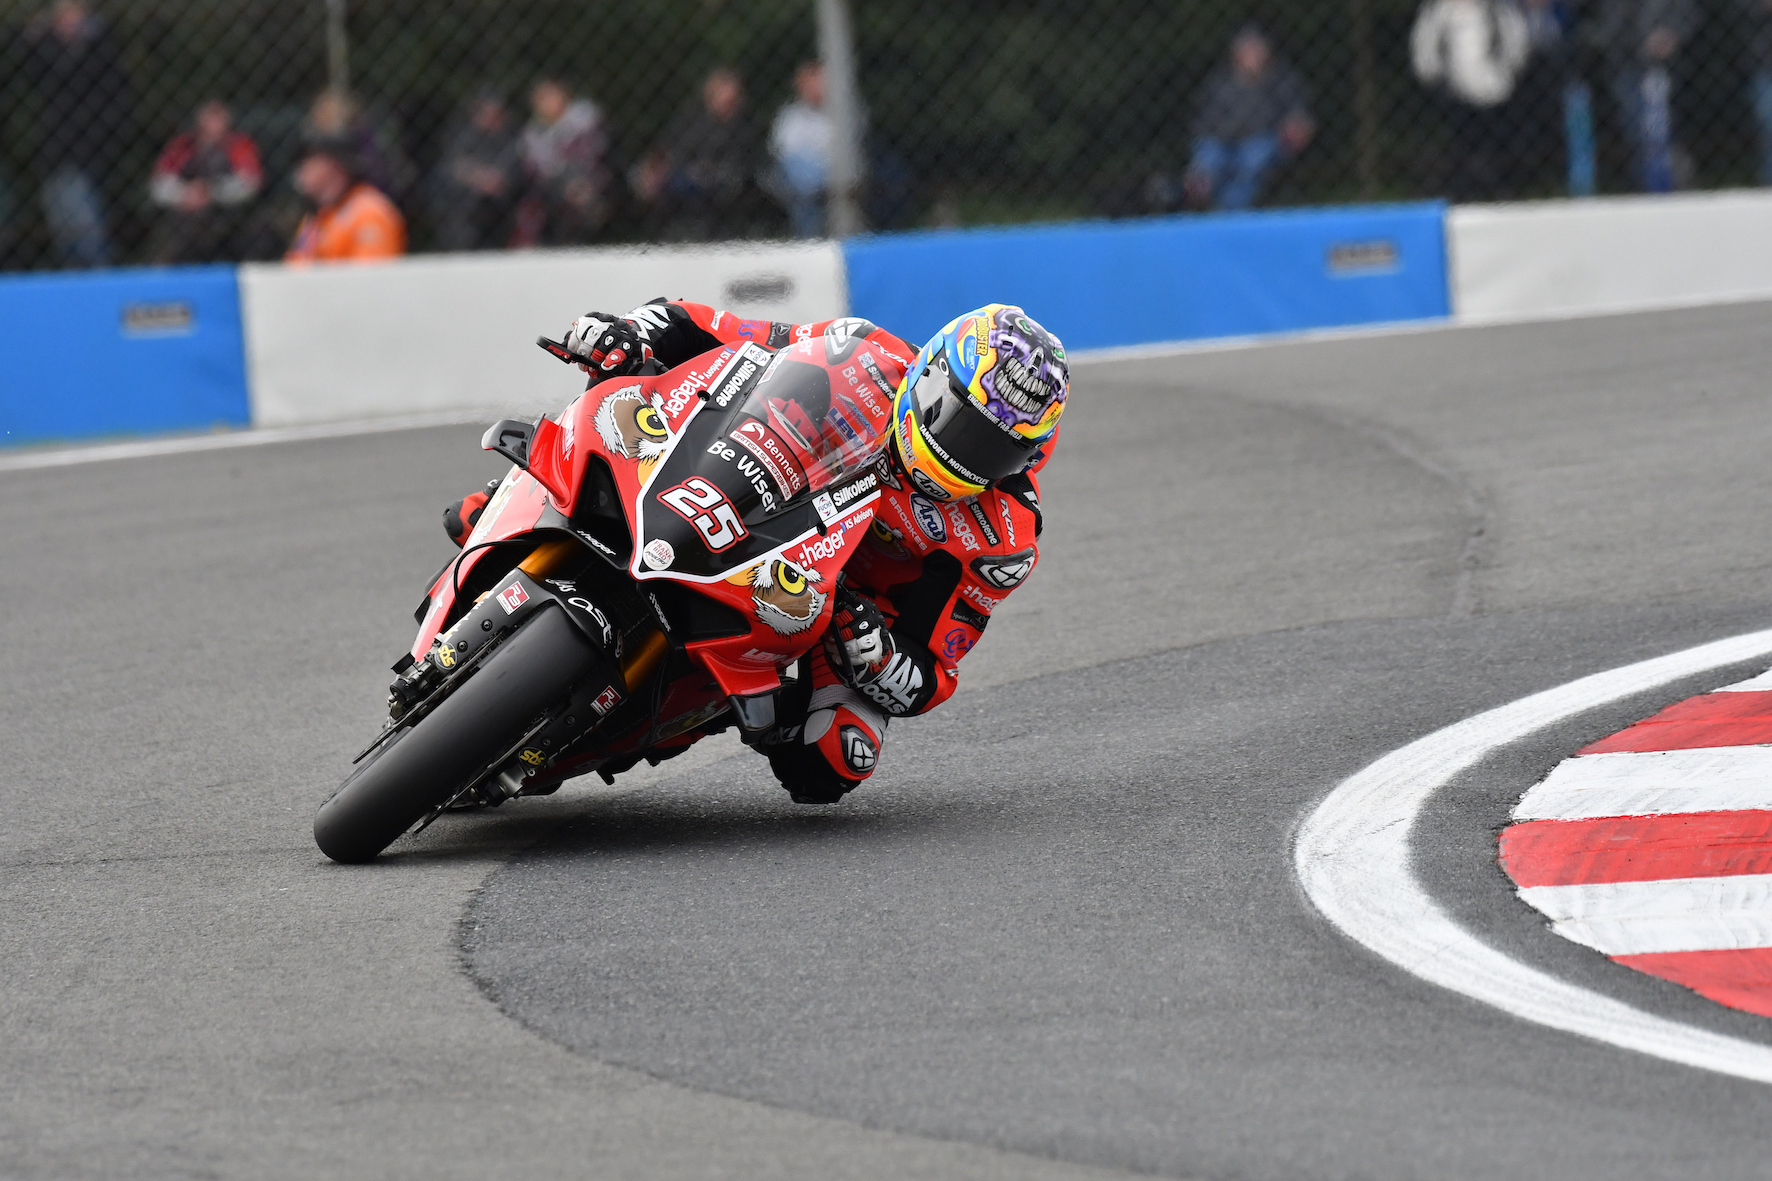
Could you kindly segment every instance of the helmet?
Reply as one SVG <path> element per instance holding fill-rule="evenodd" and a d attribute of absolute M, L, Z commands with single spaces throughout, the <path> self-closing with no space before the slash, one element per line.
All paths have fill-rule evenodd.
<path fill-rule="evenodd" d="M 1068 366 L 1063 343 L 1014 305 L 991 304 L 953 320 L 922 348 L 894 396 L 892 433 L 899 457 L 916 490 L 942 502 L 979 494 L 995 482 L 1030 468 L 1041 456 L 1040 446 L 1055 435 L 1068 391 Z"/>

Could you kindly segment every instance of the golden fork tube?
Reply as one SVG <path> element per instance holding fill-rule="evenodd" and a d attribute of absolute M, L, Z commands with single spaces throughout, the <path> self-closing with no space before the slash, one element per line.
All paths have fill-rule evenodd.
<path fill-rule="evenodd" d="M 629 693 L 634 692 L 651 674 L 668 649 L 669 643 L 663 632 L 654 630 L 637 648 L 626 655 L 621 664 L 621 671 Z"/>
<path fill-rule="evenodd" d="M 533 580 L 540 580 L 559 564 L 574 554 L 580 547 L 575 540 L 562 539 L 543 543 L 522 560 L 518 568 Z"/>

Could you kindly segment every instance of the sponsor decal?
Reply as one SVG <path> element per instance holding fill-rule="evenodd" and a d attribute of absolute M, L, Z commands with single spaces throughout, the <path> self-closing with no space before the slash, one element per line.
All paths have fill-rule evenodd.
<path fill-rule="evenodd" d="M 806 487 L 805 476 L 786 445 L 769 427 L 754 419 L 748 419 L 727 436 L 747 449 L 782 490 L 784 497 L 790 499 Z"/>
<path fill-rule="evenodd" d="M 655 616 L 667 634 L 673 630 L 654 592 L 648 592 L 648 598 L 653 609 Z"/>
<path fill-rule="evenodd" d="M 758 463 L 747 456 L 742 456 L 722 439 L 717 439 L 707 447 L 708 454 L 713 454 L 735 465 L 740 474 L 750 483 L 760 498 L 764 511 L 769 514 L 775 511 L 781 498 L 781 489 Z"/>
<path fill-rule="evenodd" d="M 983 632 L 990 621 L 990 615 L 978 611 L 963 602 L 955 602 L 951 614 L 955 621 L 971 627 L 976 631 Z"/>
<path fill-rule="evenodd" d="M 823 337 L 827 364 L 838 365 L 846 361 L 876 328 L 870 321 L 856 317 L 846 317 L 831 321 L 825 328 Z"/>
<path fill-rule="evenodd" d="M 698 727 L 727 710 L 730 706 L 724 697 L 717 697 L 698 709 L 663 724 L 658 731 L 658 740 L 662 741 L 690 731 Z"/>
<path fill-rule="evenodd" d="M 732 330 L 739 338 L 758 343 L 767 343 L 771 334 L 772 325 L 767 321 L 756 319 L 734 319 Z"/>
<path fill-rule="evenodd" d="M 780 653 L 754 648 L 738 656 L 738 660 L 750 663 L 778 666 L 790 661 L 793 657 Z"/>
<path fill-rule="evenodd" d="M 966 654 L 976 642 L 963 628 L 955 628 L 947 632 L 944 638 L 944 653 L 949 660 L 957 660 Z"/>
<path fill-rule="evenodd" d="M 1008 541 L 1010 545 L 1016 544 L 1016 533 L 1009 506 L 1009 499 L 1005 497 L 999 497 L 1000 514 Z"/>
<path fill-rule="evenodd" d="M 717 330 L 727 313 L 723 310 L 717 310 L 709 323 L 709 332 Z"/>
<path fill-rule="evenodd" d="M 819 493 L 812 501 L 822 523 L 829 525 L 839 516 L 838 512 L 829 493 Z"/>
<path fill-rule="evenodd" d="M 514 584 L 498 592 L 496 598 L 507 615 L 512 614 L 520 607 L 528 601 L 529 597 L 525 589 L 519 584 Z"/>
<path fill-rule="evenodd" d="M 766 344 L 768 348 L 777 349 L 787 345 L 791 340 L 794 329 L 792 325 L 778 322 L 770 322 Z"/>
<path fill-rule="evenodd" d="M 617 647 L 615 632 L 608 620 L 600 610 L 588 600 L 582 597 L 570 597 L 566 602 L 591 616 L 600 628 L 604 650 Z"/>
<path fill-rule="evenodd" d="M 966 513 L 957 505 L 951 504 L 946 506 L 947 515 L 955 534 L 968 551 L 979 551 L 981 547 L 967 519 Z"/>
<path fill-rule="evenodd" d="M 836 510 L 841 511 L 878 490 L 879 484 L 878 477 L 871 469 L 830 490 L 829 496 Z"/>
<path fill-rule="evenodd" d="M 813 335 L 813 325 L 809 324 L 804 324 L 793 327 L 792 331 L 793 339 L 798 343 L 804 343 L 810 341 Z"/>
<path fill-rule="evenodd" d="M 796 635 L 811 628 L 825 604 L 826 595 L 816 587 L 823 577 L 817 572 L 783 558 L 771 559 L 731 577 L 727 581 L 751 587 L 755 615 L 766 625 L 780 635 Z"/>
<path fill-rule="evenodd" d="M 656 539 L 646 544 L 642 553 L 645 560 L 652 568 L 659 570 L 668 569 L 674 561 L 675 556 L 673 547 L 666 541 L 662 539 Z"/>
<path fill-rule="evenodd" d="M 457 660 L 455 650 L 449 644 L 441 644 L 436 650 L 436 663 L 445 670 L 453 668 Z"/>
<path fill-rule="evenodd" d="M 892 462 L 888 454 L 883 451 L 875 465 L 875 470 L 883 485 L 896 490 L 902 490 L 903 486 L 897 476 Z"/>
<path fill-rule="evenodd" d="M 868 532 L 868 539 L 877 547 L 883 550 L 896 560 L 907 560 L 910 556 L 909 550 L 903 543 L 903 535 L 877 517 L 872 523 Z"/>
<path fill-rule="evenodd" d="M 982 508 L 976 499 L 966 501 L 966 507 L 978 525 L 987 545 L 994 547 L 999 544 L 999 538 L 989 518 L 988 512 Z"/>
<path fill-rule="evenodd" d="M 871 381 L 883 396 L 889 398 L 893 397 L 895 393 L 894 385 L 887 379 L 869 351 L 863 351 L 857 359 Z M 871 401 L 870 409 L 874 408 Z"/>
<path fill-rule="evenodd" d="M 951 494 L 924 472 L 920 470 L 914 469 L 910 473 L 913 485 L 921 492 L 935 500 L 946 501 L 951 498 Z"/>
<path fill-rule="evenodd" d="M 864 776 L 871 773 L 877 763 L 878 751 L 873 741 L 858 726 L 844 725 L 839 732 L 839 743 L 846 767 L 853 773 Z"/>
<path fill-rule="evenodd" d="M 583 541 L 599 553 L 612 560 L 619 560 L 615 551 L 586 531 L 575 529 L 572 531 Z"/>
<path fill-rule="evenodd" d="M 754 386 L 772 359 L 772 354 L 754 344 L 746 343 L 738 351 L 717 380 L 708 400 L 720 409 L 727 409 L 736 398 Z"/>
<path fill-rule="evenodd" d="M 854 447 L 861 445 L 861 438 L 848 412 L 844 408 L 845 404 L 853 410 L 853 404 L 845 397 L 840 396 L 833 404 L 834 412 L 829 414 L 826 420 L 844 439 L 847 445 Z"/>
<path fill-rule="evenodd" d="M 892 714 L 901 715 L 911 712 L 924 683 L 920 671 L 909 657 L 902 653 L 897 653 L 877 679 L 860 687 L 861 691 Z"/>
<path fill-rule="evenodd" d="M 576 583 L 570 580 L 552 579 L 544 579 L 545 584 L 554 588 L 561 593 L 570 595 L 577 593 Z"/>
<path fill-rule="evenodd" d="M 914 526 L 910 515 L 906 510 L 903 500 L 899 497 L 887 502 L 903 528 L 903 532 L 894 531 L 895 535 L 912 543 L 919 554 L 926 554 L 932 549 L 932 543 L 920 527 Z"/>
<path fill-rule="evenodd" d="M 1037 557 L 1035 549 L 1029 548 L 1007 555 L 981 557 L 973 560 L 971 567 L 974 573 L 995 589 L 1006 591 L 1020 585 L 1031 572 Z"/>
<path fill-rule="evenodd" d="M 938 507 L 925 498 L 913 494 L 910 498 L 913 517 L 917 528 L 935 544 L 944 544 L 947 539 L 947 533 L 942 521 L 942 514 Z"/>
<path fill-rule="evenodd" d="M 547 754 L 543 751 L 531 748 L 526 748 L 519 753 L 518 759 L 532 767 L 540 767 L 547 759 Z"/>
<path fill-rule="evenodd" d="M 599 717 L 607 715 L 621 701 L 621 696 L 618 690 L 613 686 L 608 686 L 591 703 L 591 707 Z"/>
<path fill-rule="evenodd" d="M 797 555 L 800 566 L 809 567 L 839 554 L 844 548 L 848 533 L 860 522 L 856 521 L 845 521 L 833 527 L 825 536 L 812 540 L 801 547 Z"/>
<path fill-rule="evenodd" d="M 971 583 L 964 583 L 961 588 L 962 595 L 973 602 L 987 614 L 992 613 L 1002 600 L 988 595 L 979 587 Z"/>

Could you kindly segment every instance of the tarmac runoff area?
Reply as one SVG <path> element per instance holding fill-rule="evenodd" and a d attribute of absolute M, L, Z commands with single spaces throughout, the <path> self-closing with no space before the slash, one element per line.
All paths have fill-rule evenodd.
<path fill-rule="evenodd" d="M 1514 812 L 1565 765 L 1627 752 L 1577 753 L 1673 706 L 1764 673 L 1772 645 L 1739 639 L 1772 628 L 1767 304 L 1606 319 L 1327 341 L 1080 366 L 1062 447 L 1047 474 L 1042 565 L 965 662 L 962 694 L 931 717 L 893 727 L 877 778 L 838 810 L 795 809 L 756 760 L 726 741 L 646 772 L 442 823 L 372 867 L 332 867 L 311 846 L 311 813 L 371 732 L 425 578 L 448 556 L 438 509 L 498 468 L 465 425 L 0 471 L 5 715 L 0 848 L 7 954 L 0 962 L 0 1172 L 9 1176 L 1087 1177 L 1737 1177 L 1763 1174 L 1772 1091 L 1763 1083 L 1619 1045 L 1426 978 L 1328 905 L 1308 863 L 1327 808 L 1398 755 L 1485 718 L 1489 741 L 1353 811 L 1356 821 L 1408 804 L 1404 843 L 1356 864 L 1409 885 L 1437 919 L 1506 966 L 1680 1036 L 1772 1053 L 1772 1025 L 1559 935 L 1497 862 L 1499 834 L 1549 817 Z M 1557 699 L 1507 731 L 1490 723 L 1541 694 Z M 1420 936 L 1420 909 L 1383 927 L 1401 941 Z"/>

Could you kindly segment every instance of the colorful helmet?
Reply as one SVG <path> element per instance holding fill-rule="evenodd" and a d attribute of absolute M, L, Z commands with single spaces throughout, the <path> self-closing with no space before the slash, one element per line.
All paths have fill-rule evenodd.
<path fill-rule="evenodd" d="M 1040 458 L 1040 447 L 1055 434 L 1068 392 L 1068 366 L 1062 342 L 1014 305 L 991 304 L 955 319 L 921 349 L 895 396 L 892 432 L 903 464 L 916 490 L 941 501 L 977 495 L 997 481 L 1027 469 Z"/>

